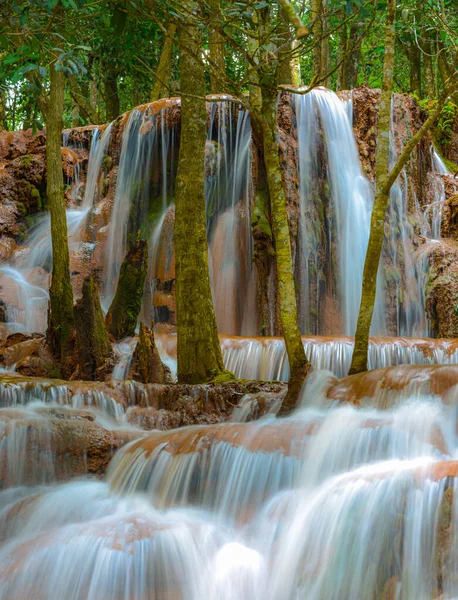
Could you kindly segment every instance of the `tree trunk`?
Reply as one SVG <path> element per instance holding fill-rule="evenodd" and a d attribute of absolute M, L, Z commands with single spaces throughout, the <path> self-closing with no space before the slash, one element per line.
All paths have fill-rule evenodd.
<path fill-rule="evenodd" d="M 77 336 L 79 371 L 80 377 L 86 380 L 98 380 L 103 381 L 112 365 L 112 350 L 110 341 L 106 330 L 100 302 L 97 284 L 91 275 L 84 280 L 82 291 L 82 297 L 76 304 L 74 308 Z"/>
<path fill-rule="evenodd" d="M 205 98 L 205 80 L 203 65 L 192 57 L 200 56 L 202 44 L 201 31 L 190 23 L 179 26 L 180 54 L 180 73 L 182 100 L 180 148 L 176 182 L 176 201 L 174 234 L 176 261 L 177 354 L 178 364 L 178 381 L 186 383 L 199 383 L 212 380 L 225 373 L 213 306 L 208 267 L 208 246 L 206 234 L 206 220 L 204 186 L 206 127 L 207 118 L 205 100 L 195 99 L 195 95 Z M 193 0 L 186 0 L 182 6 L 191 12 L 195 7 Z"/>
<path fill-rule="evenodd" d="M 436 89 L 434 72 L 433 55 L 431 40 L 427 39 L 422 43 L 423 55 L 424 73 L 425 91 L 427 98 L 434 98 L 436 94 Z M 425 31 L 424 33 L 425 37 L 427 34 Z"/>
<path fill-rule="evenodd" d="M 415 39 L 411 38 L 407 46 L 408 54 L 409 58 L 410 72 L 410 92 L 415 94 L 419 97 L 421 97 L 421 51 L 416 43 Z"/>
<path fill-rule="evenodd" d="M 104 78 L 105 103 L 106 107 L 106 120 L 110 122 L 116 119 L 120 113 L 120 104 L 118 92 L 118 76 L 116 72 L 112 70 L 107 72 Z"/>
<path fill-rule="evenodd" d="M 388 0 L 386 17 L 383 77 L 378 123 L 378 142 L 376 152 L 376 189 L 371 218 L 370 234 L 363 273 L 362 296 L 355 337 L 355 343 L 350 371 L 351 374 L 367 370 L 367 357 L 369 336 L 375 302 L 377 274 L 384 237 L 384 226 L 385 216 L 390 190 L 386 193 L 383 186 L 388 174 L 389 139 L 391 116 L 391 103 L 394 73 L 395 26 L 396 20 L 396 0 Z"/>
<path fill-rule="evenodd" d="M 156 73 L 154 85 L 150 97 L 150 101 L 153 102 L 165 97 L 169 97 L 169 86 L 171 77 L 172 65 L 172 58 L 173 42 L 176 30 L 176 25 L 173 23 L 169 23 L 164 38 L 163 47 Z"/>
<path fill-rule="evenodd" d="M 145 282 L 148 265 L 148 245 L 146 241 L 138 239 L 131 246 L 121 266 L 117 289 L 115 296 L 112 302 L 105 319 L 106 326 L 110 334 L 117 340 L 119 340 L 127 336 L 134 336 L 138 318 L 141 309 Z"/>
<path fill-rule="evenodd" d="M 385 50 L 384 72 L 381 103 L 379 111 L 378 142 L 376 158 L 376 193 L 372 213 L 370 235 L 363 273 L 362 296 L 355 338 L 355 345 L 349 374 L 359 373 L 367 370 L 369 336 L 375 301 L 377 274 L 384 237 L 384 225 L 386 209 L 388 204 L 391 188 L 407 162 L 413 149 L 434 124 L 451 94 L 455 91 L 458 84 L 454 83 L 447 88 L 439 99 L 435 108 L 426 121 L 408 142 L 392 170 L 388 173 L 388 159 L 391 95 L 393 80 L 395 29 L 395 17 L 396 9 L 395 0 L 389 0 L 387 15 Z"/>
<path fill-rule="evenodd" d="M 306 357 L 300 334 L 294 277 L 293 272 L 290 234 L 287 213 L 287 208 L 278 153 L 276 101 L 277 97 L 275 88 L 271 89 L 264 88 L 262 109 L 263 121 L 263 140 L 264 158 L 270 198 L 273 234 L 275 243 L 275 251 L 280 310 L 280 316 L 290 367 L 290 378 L 288 388 L 288 393 L 283 403 L 282 412 L 287 412 L 294 408 L 303 383 L 312 367 Z"/>
<path fill-rule="evenodd" d="M 225 57 L 224 38 L 220 31 L 221 13 L 219 0 L 210 0 L 210 18 L 212 23 L 217 23 L 216 27 L 210 29 L 209 36 L 209 46 L 211 70 L 210 73 L 210 90 L 212 94 L 216 94 L 225 92 L 221 80 L 221 76 L 225 77 Z"/>
<path fill-rule="evenodd" d="M 70 278 L 68 238 L 62 164 L 61 140 L 63 125 L 62 118 L 64 107 L 64 93 L 65 83 L 63 71 L 55 71 L 55 62 L 50 66 L 50 89 L 46 112 L 47 137 L 46 142 L 47 192 L 51 222 L 52 251 L 53 263 L 48 314 L 47 339 L 54 356 L 65 365 L 74 326 L 73 303 L 73 295 Z"/>
<path fill-rule="evenodd" d="M 8 130 L 7 129 L 6 105 L 6 99 L 4 91 L 0 89 L 0 131 Z"/>
<path fill-rule="evenodd" d="M 163 364 L 156 346 L 154 336 L 154 330 L 153 323 L 150 329 L 141 322 L 138 341 L 133 355 L 131 371 L 133 380 L 145 383 L 154 383 L 158 384 L 171 383 L 172 379 L 169 368 Z"/>
<path fill-rule="evenodd" d="M 314 41 L 313 56 L 313 76 L 320 78 L 322 84 L 328 87 L 330 83 L 329 78 L 325 77 L 329 70 L 330 62 L 330 50 L 327 21 L 325 18 L 326 0 L 311 0 L 311 7 L 312 33 Z"/>
<path fill-rule="evenodd" d="M 292 85 L 293 83 L 292 67 L 291 62 L 292 61 L 291 52 L 292 48 L 291 43 L 291 36 L 289 24 L 282 9 L 279 13 L 279 23 L 277 29 L 277 33 L 279 49 L 278 54 L 277 83 L 279 85 L 283 84 Z"/>

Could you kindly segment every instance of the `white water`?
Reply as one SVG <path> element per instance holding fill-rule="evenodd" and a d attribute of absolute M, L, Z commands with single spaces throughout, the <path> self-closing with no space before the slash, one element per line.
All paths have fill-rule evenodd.
<path fill-rule="evenodd" d="M 52 270 L 52 245 L 50 229 L 50 216 L 48 212 L 40 215 L 28 234 L 24 247 L 20 247 L 8 266 L 0 268 L 0 274 L 7 278 L 8 292 L 13 300 L 7 305 L 8 331 L 44 332 L 46 328 L 46 316 L 49 297 L 50 274 Z M 85 251 L 84 237 L 88 217 L 93 206 L 97 202 L 100 192 L 99 180 L 103 169 L 103 162 L 110 142 L 112 125 L 110 123 L 100 136 L 99 130 L 94 130 L 92 137 L 86 186 L 80 206 L 66 210 L 69 244 L 70 252 Z M 80 169 L 76 164 L 73 179 L 70 183 L 75 200 L 80 186 Z M 68 142 L 68 136 L 64 135 L 64 148 Z"/>
<path fill-rule="evenodd" d="M 456 577 L 458 508 L 450 493 L 456 486 L 458 448 L 455 405 L 444 405 L 436 396 L 410 393 L 388 410 L 329 403 L 324 397 L 332 380 L 327 373 L 317 373 L 304 390 L 301 408 L 289 419 L 278 420 L 270 415 L 256 422 L 195 426 L 169 432 L 153 432 L 116 452 L 105 483 L 85 480 L 54 484 L 52 466 L 62 473 L 62 464 L 46 462 L 49 452 L 34 459 L 35 471 L 44 476 L 30 481 L 31 469 L 20 472 L 20 458 L 33 438 L 12 437 L 12 428 L 3 442 L 10 470 L 0 493 L 0 598 L 43 599 L 58 598 L 115 600 L 128 597 L 132 600 L 184 598 L 196 599 L 266 600 L 379 598 L 390 579 L 402 600 L 439 598 L 441 581 L 447 599 L 452 600 L 458 592 Z M 451 532 L 449 552 L 444 544 L 441 503 L 448 496 Z M 33 406 L 24 406 L 30 428 Z M 445 557 L 441 564 L 437 561 L 439 542 Z M 0 409 L 0 420 L 8 426 L 5 409 Z M 37 418 L 46 422 L 47 414 L 36 412 Z M 17 391 L 19 405 L 27 403 Z M 55 422 L 48 420 L 48 429 L 56 428 Z"/>

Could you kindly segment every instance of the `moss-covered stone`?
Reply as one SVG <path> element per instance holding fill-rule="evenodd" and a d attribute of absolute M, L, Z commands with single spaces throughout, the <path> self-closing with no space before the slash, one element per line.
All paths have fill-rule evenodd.
<path fill-rule="evenodd" d="M 77 339 L 79 374 L 82 379 L 89 380 L 103 380 L 109 368 L 112 364 L 112 350 L 109 338 L 105 326 L 97 285 L 91 275 L 84 280 L 82 291 L 82 298 L 76 303 L 74 311 Z"/>
<path fill-rule="evenodd" d="M 143 293 L 148 263 L 148 245 L 145 240 L 137 239 L 128 252 L 122 264 L 116 294 L 107 314 L 105 322 L 109 333 L 117 340 L 134 335 L 142 303 Z"/>

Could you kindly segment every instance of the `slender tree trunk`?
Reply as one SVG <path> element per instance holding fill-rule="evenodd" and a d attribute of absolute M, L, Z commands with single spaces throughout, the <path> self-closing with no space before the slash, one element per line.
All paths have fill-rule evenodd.
<path fill-rule="evenodd" d="M 388 158 L 391 96 L 393 81 L 395 31 L 395 13 L 396 9 L 395 0 L 389 0 L 386 27 L 384 72 L 381 103 L 379 111 L 378 140 L 376 159 L 376 193 L 372 213 L 370 235 L 363 273 L 362 296 L 355 338 L 355 345 L 353 353 L 350 374 L 362 372 L 367 370 L 369 336 L 375 302 L 377 274 L 384 237 L 384 225 L 386 209 L 388 204 L 391 188 L 407 162 L 413 149 L 434 124 L 450 95 L 456 89 L 457 83 L 449 86 L 439 99 L 434 110 L 422 126 L 408 142 L 392 170 L 388 173 Z"/>
<path fill-rule="evenodd" d="M 350 374 L 367 370 L 367 356 L 369 336 L 375 302 L 377 274 L 384 237 L 384 226 L 385 216 L 390 190 L 386 193 L 383 186 L 388 174 L 389 139 L 391 116 L 391 103 L 394 73 L 395 26 L 396 20 L 396 0 L 388 0 L 385 30 L 385 43 L 382 90 L 379 110 L 378 127 L 378 141 L 376 153 L 376 188 L 374 204 L 372 209 L 370 233 L 363 274 L 362 296 L 355 337 L 355 345 L 353 353 Z"/>
<path fill-rule="evenodd" d="M 278 153 L 276 103 L 277 97 L 275 88 L 269 89 L 263 88 L 263 94 L 262 113 L 263 117 L 263 140 L 264 156 L 271 206 L 272 226 L 275 243 L 275 251 L 281 321 L 290 367 L 290 377 L 287 396 L 283 403 L 282 412 L 287 412 L 295 407 L 303 382 L 312 367 L 306 357 L 300 334 L 292 260 L 290 233 L 288 221 L 286 198 L 283 185 L 282 176 Z"/>
<path fill-rule="evenodd" d="M 46 141 L 47 193 L 51 222 L 52 254 L 53 261 L 48 318 L 47 339 L 54 355 L 60 361 L 64 369 L 74 327 L 73 296 L 70 278 L 68 238 L 62 166 L 61 138 L 63 125 L 62 118 L 64 107 L 64 93 L 65 83 L 63 71 L 56 71 L 53 63 L 50 69 L 50 90 L 46 113 L 47 136 Z"/>
<path fill-rule="evenodd" d="M 120 104 L 118 92 L 118 75 L 114 70 L 109 70 L 106 74 L 104 78 L 105 103 L 106 105 L 106 120 L 110 122 L 116 119 L 120 113 Z"/>
<path fill-rule="evenodd" d="M 437 39 L 437 63 L 441 79 L 443 84 L 445 85 L 451 74 L 448 60 L 447 51 L 441 39 Z"/>
<path fill-rule="evenodd" d="M 346 18 L 346 10 L 343 8 L 338 11 L 339 19 L 344 24 L 340 27 L 338 42 L 338 50 L 339 58 L 344 59 L 339 69 L 337 77 L 337 91 L 348 89 L 347 78 L 347 64 L 348 60 L 347 53 L 347 43 L 348 39 L 347 24 L 344 22 Z"/>
<path fill-rule="evenodd" d="M 6 105 L 5 93 L 1 89 L 0 92 L 0 131 L 8 130 L 7 129 Z"/>
<path fill-rule="evenodd" d="M 210 29 L 209 36 L 209 41 L 210 61 L 212 69 L 210 72 L 210 90 L 212 94 L 222 93 L 226 90 L 222 89 L 222 84 L 220 79 L 221 75 L 225 75 L 225 57 L 224 38 L 220 31 L 221 10 L 219 0 L 210 0 L 210 14 L 211 22 L 217 24 L 217 26 Z M 216 73 L 213 72 L 214 69 Z"/>
<path fill-rule="evenodd" d="M 279 23 L 277 29 L 277 33 L 279 49 L 278 56 L 277 82 L 279 85 L 283 84 L 292 85 L 293 83 L 292 67 L 291 62 L 291 36 L 289 24 L 282 9 L 279 13 Z"/>
<path fill-rule="evenodd" d="M 415 41 L 412 37 L 409 42 L 407 47 L 409 59 L 410 69 L 410 92 L 418 95 L 418 97 L 421 97 L 421 52 L 418 46 Z"/>
<path fill-rule="evenodd" d="M 434 98 L 436 94 L 436 90 L 435 81 L 433 59 L 432 45 L 430 40 L 428 38 L 422 43 L 423 55 L 424 73 L 425 91 L 427 98 Z M 426 33 L 423 35 L 427 35 Z"/>
<path fill-rule="evenodd" d="M 330 48 L 328 32 L 328 25 L 325 16 L 327 5 L 326 0 L 311 0 L 310 7 L 311 5 L 312 34 L 314 39 L 313 60 L 313 76 L 318 78 L 323 79 L 329 70 L 330 64 Z M 329 88 L 330 83 L 329 78 L 325 78 L 321 83 Z"/>
<path fill-rule="evenodd" d="M 212 380 L 225 373 L 213 306 L 208 266 L 208 247 L 206 233 L 206 220 L 204 186 L 205 143 L 207 118 L 205 100 L 196 100 L 195 96 L 205 97 L 205 81 L 203 65 L 194 58 L 200 55 L 202 44 L 201 31 L 196 27 L 188 23 L 179 26 L 180 54 L 180 75 L 182 96 L 181 133 L 176 188 L 175 226 L 174 233 L 176 260 L 177 353 L 178 363 L 178 381 L 188 383 L 198 383 Z M 191 12 L 196 4 L 191 0 L 186 0 L 182 5 Z"/>
<path fill-rule="evenodd" d="M 312 23 L 312 32 L 314 44 L 313 53 L 313 76 L 321 77 L 322 72 L 322 44 L 321 44 L 323 33 L 323 26 L 321 17 L 322 9 L 322 0 L 311 0 L 310 5 L 310 16 Z"/>
<path fill-rule="evenodd" d="M 173 42 L 176 30 L 176 25 L 173 23 L 169 23 L 164 38 L 163 47 L 156 73 L 154 85 L 150 97 L 150 101 L 153 102 L 162 98 L 170 96 L 169 91 L 169 87 L 172 69 L 172 58 Z"/>

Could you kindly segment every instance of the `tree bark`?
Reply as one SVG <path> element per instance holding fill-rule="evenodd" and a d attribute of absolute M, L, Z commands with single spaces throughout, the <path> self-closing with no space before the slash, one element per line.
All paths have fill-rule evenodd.
<path fill-rule="evenodd" d="M 7 129 L 6 107 L 6 101 L 5 94 L 2 89 L 1 91 L 0 89 L 0 131 L 8 130 Z"/>
<path fill-rule="evenodd" d="M 115 340 L 120 340 L 127 336 L 133 336 L 136 329 L 139 314 L 141 309 L 148 263 L 148 245 L 146 241 L 138 239 L 131 246 L 121 266 L 117 289 L 113 300 L 106 316 L 105 323 L 108 331 L 113 336 Z"/>
<path fill-rule="evenodd" d="M 109 70 L 106 74 L 104 78 L 105 103 L 106 107 L 106 120 L 110 122 L 116 119 L 120 113 L 120 104 L 118 92 L 118 74 L 113 70 Z"/>
<path fill-rule="evenodd" d="M 457 88 L 455 82 L 448 87 L 439 99 L 434 110 L 422 126 L 408 142 L 392 170 L 388 173 L 388 158 L 391 96 L 393 81 L 395 31 L 395 0 L 389 0 L 387 15 L 385 50 L 384 72 L 381 103 L 379 113 L 378 142 L 376 158 L 376 193 L 372 213 L 370 235 L 363 273 L 362 296 L 355 338 L 355 345 L 349 374 L 359 373 L 367 370 L 369 337 L 375 301 L 377 274 L 384 237 L 384 221 L 391 188 L 405 165 L 415 147 L 434 124 L 450 95 Z"/>
<path fill-rule="evenodd" d="M 64 95 L 65 81 L 63 71 L 55 71 L 55 63 L 52 63 L 50 69 L 50 85 L 49 100 L 46 107 L 46 123 L 47 127 L 46 150 L 47 184 L 47 193 L 51 222 L 52 251 L 53 263 L 48 314 L 47 340 L 54 355 L 65 366 L 68 351 L 70 347 L 72 333 L 74 328 L 73 295 L 70 278 L 68 238 L 62 164 L 61 140 L 63 125 L 62 117 L 64 108 Z"/>
<path fill-rule="evenodd" d="M 172 58 L 173 42 L 176 30 L 176 25 L 173 23 L 169 23 L 164 38 L 163 47 L 156 73 L 154 85 L 150 97 L 150 101 L 153 102 L 165 97 L 169 97 L 169 86 L 171 77 L 172 65 Z"/>
<path fill-rule="evenodd" d="M 290 234 L 288 221 L 286 199 L 278 153 L 276 104 L 277 98 L 275 87 L 271 89 L 263 88 L 263 94 L 262 113 L 263 117 L 263 140 L 264 158 L 270 198 L 273 234 L 275 243 L 275 251 L 281 322 L 290 366 L 290 378 L 288 386 L 288 392 L 282 406 L 282 413 L 290 412 L 295 406 L 304 380 L 311 369 L 311 365 L 306 357 L 300 334 L 294 277 L 293 271 Z"/>
<path fill-rule="evenodd" d="M 198 59 L 201 53 L 202 39 L 200 30 L 191 23 L 179 25 L 180 55 L 180 75 L 182 96 L 181 133 L 178 167 L 176 179 L 175 216 L 174 236 L 176 260 L 177 353 L 178 365 L 178 381 L 188 383 L 199 383 L 212 380 L 225 373 L 213 306 L 208 267 L 208 246 L 206 234 L 206 220 L 204 186 L 206 126 L 207 118 L 205 100 L 205 81 L 203 65 Z M 193 0 L 186 0 L 182 6 L 191 12 L 195 7 Z"/>
<path fill-rule="evenodd" d="M 421 46 L 423 53 L 424 77 L 425 89 L 425 93 L 427 97 L 431 99 L 436 96 L 436 90 L 434 70 L 432 44 L 427 32 L 422 32 L 426 39 L 421 42 Z"/>
<path fill-rule="evenodd" d="M 288 22 L 283 10 L 279 11 L 279 23 L 277 29 L 277 35 L 279 39 L 278 63 L 277 74 L 277 85 L 285 84 L 288 85 L 293 85 L 293 78 L 291 60 L 291 52 L 292 48 L 291 43 L 291 36 Z"/>
<path fill-rule="evenodd" d="M 112 368 L 112 350 L 110 341 L 106 330 L 100 302 L 97 284 L 91 275 L 83 281 L 82 297 L 76 304 L 74 308 L 77 337 L 79 372 L 79 376 L 86 380 L 104 380 L 109 368 Z"/>
<path fill-rule="evenodd" d="M 421 97 L 422 88 L 421 83 L 421 52 L 415 40 L 411 37 L 408 43 L 407 49 L 408 51 L 410 71 L 410 92 L 417 94 L 418 97 Z"/>
<path fill-rule="evenodd" d="M 329 70 L 330 56 L 330 51 L 328 31 L 328 25 L 325 16 L 326 7 L 327 5 L 326 0 L 311 0 L 311 7 L 312 33 L 314 41 L 313 56 L 313 76 L 318 77 L 321 81 L 323 78 L 322 84 L 329 87 L 329 78 L 325 77 Z"/>
<path fill-rule="evenodd" d="M 221 79 L 221 75 L 226 75 L 225 66 L 225 55 L 224 38 L 220 31 L 221 10 L 219 0 L 210 0 L 210 19 L 212 23 L 216 23 L 218 26 L 210 28 L 209 37 L 209 48 L 211 69 L 210 74 L 210 90 L 212 94 L 222 93 L 225 91 L 222 86 Z"/>

